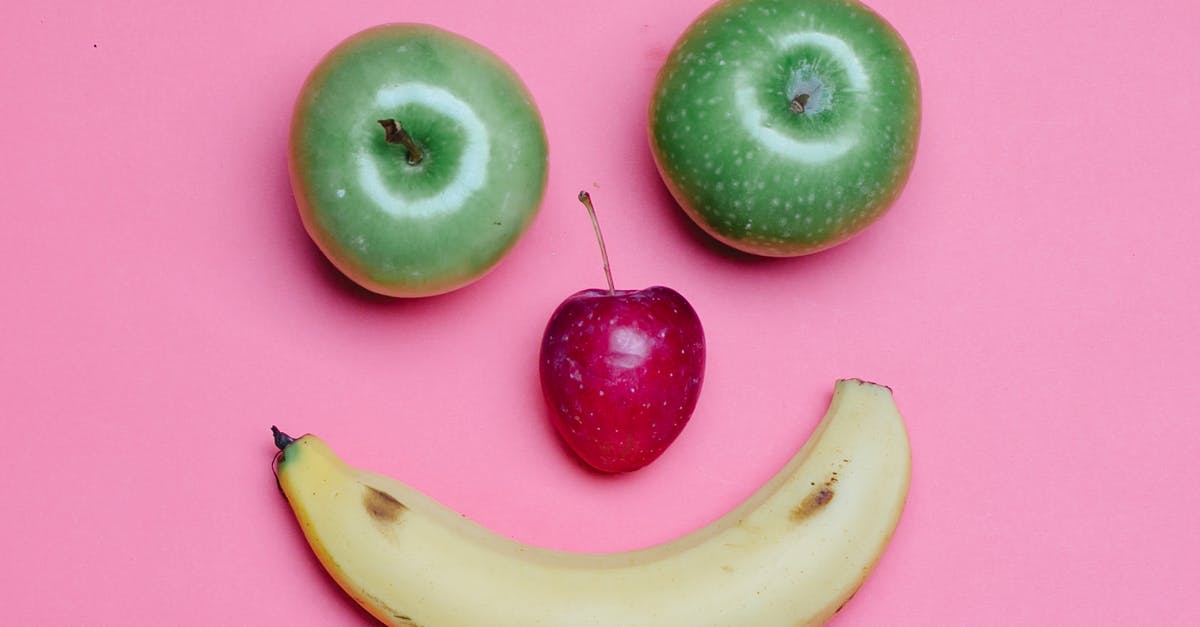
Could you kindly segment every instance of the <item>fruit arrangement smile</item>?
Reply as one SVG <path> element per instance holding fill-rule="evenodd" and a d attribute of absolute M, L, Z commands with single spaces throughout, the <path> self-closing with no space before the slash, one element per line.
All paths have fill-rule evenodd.
<path fill-rule="evenodd" d="M 821 625 L 851 597 L 882 553 L 900 518 L 909 486 L 910 450 L 902 420 L 888 388 L 856 380 L 838 381 L 827 414 L 794 459 L 739 507 L 702 529 L 662 545 L 626 553 L 604 554 L 566 553 L 523 544 L 488 531 L 401 482 L 348 466 L 323 442 L 310 434 L 295 440 L 275 430 L 279 453 L 276 471 L 279 484 L 320 562 L 347 593 L 384 624 L 400 627 L 502 627 L 608 625 L 624 627 L 727 626 L 788 627 Z"/>
<path fill-rule="evenodd" d="M 273 427 L 276 480 L 315 555 L 341 588 L 382 623 L 398 627 L 502 627 L 610 625 L 624 627 L 813 627 L 823 624 L 855 594 L 886 548 L 904 509 L 911 473 L 909 440 L 890 388 L 856 379 L 837 380 L 827 413 L 789 463 L 740 506 L 704 528 L 656 547 L 615 554 L 568 553 L 520 543 L 482 528 L 403 482 L 354 468 L 314 434 L 294 438 Z M 854 0 L 720 0 L 688 27 L 659 71 L 649 108 L 648 135 L 657 170 L 681 209 L 715 239 L 754 255 L 808 255 L 842 243 L 878 219 L 899 196 L 912 168 L 920 123 L 920 94 L 915 64 L 903 40 L 882 18 Z M 547 182 L 547 142 L 539 111 L 515 71 L 480 45 L 429 25 L 391 24 L 355 34 L 328 53 L 306 79 L 295 107 L 288 147 L 290 177 L 302 221 L 313 242 L 342 273 L 366 289 L 394 297 L 423 297 L 455 290 L 483 277 L 506 255 L 537 214 Z M 548 317 L 538 352 L 538 376 L 549 420 L 580 461 L 601 473 L 629 473 L 653 463 L 678 439 L 699 405 L 707 358 L 705 329 L 690 302 L 672 288 L 616 289 L 593 200 L 579 192 L 595 231 L 607 285 L 569 295 Z"/>

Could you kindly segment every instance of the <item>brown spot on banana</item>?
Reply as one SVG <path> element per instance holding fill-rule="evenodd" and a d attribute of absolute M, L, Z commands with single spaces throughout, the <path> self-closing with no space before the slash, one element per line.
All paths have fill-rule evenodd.
<path fill-rule="evenodd" d="M 386 492 L 367 486 L 363 499 L 363 506 L 371 517 L 380 523 L 393 523 L 408 509 L 405 505 Z"/>
<path fill-rule="evenodd" d="M 833 499 L 835 494 L 832 488 L 833 483 L 837 481 L 835 476 L 828 481 L 817 486 L 795 507 L 791 511 L 790 519 L 796 524 L 806 520 L 825 507 Z"/>

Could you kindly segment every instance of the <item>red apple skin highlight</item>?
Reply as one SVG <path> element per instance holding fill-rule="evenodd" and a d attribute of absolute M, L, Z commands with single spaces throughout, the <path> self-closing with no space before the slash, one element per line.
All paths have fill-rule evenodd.
<path fill-rule="evenodd" d="M 553 312 L 544 334 L 540 355 L 540 379 L 556 430 L 583 461 L 597 470 L 613 473 L 637 470 L 657 459 L 679 435 L 695 409 L 702 384 L 705 365 L 705 343 L 702 325 L 693 307 L 676 291 L 660 285 L 640 290 L 585 289 L 569 297 Z"/>

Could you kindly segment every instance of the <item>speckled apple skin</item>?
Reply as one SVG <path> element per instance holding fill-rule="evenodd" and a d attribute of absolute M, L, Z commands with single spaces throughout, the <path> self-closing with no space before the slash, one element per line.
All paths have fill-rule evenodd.
<path fill-rule="evenodd" d="M 683 34 L 658 74 L 649 113 L 649 137 L 655 161 L 666 185 L 687 215 L 716 239 L 746 252 L 767 256 L 795 256 L 814 253 L 844 242 L 878 219 L 898 197 L 910 176 L 917 148 L 921 116 L 920 84 L 914 57 L 898 33 L 881 16 L 854 0 L 725 0 L 706 11 Z M 812 96 L 804 113 L 792 111 L 791 102 L 802 91 Z"/>
<path fill-rule="evenodd" d="M 288 151 L 291 184 L 304 227 L 320 250 L 345 275 L 366 289 L 393 297 L 422 297 L 453 291 L 482 278 L 504 258 L 536 218 L 547 182 L 548 145 L 539 109 L 515 70 L 490 50 L 460 35 L 424 24 L 385 24 L 362 31 L 341 42 L 322 59 L 303 84 L 293 112 Z M 387 143 L 380 119 L 397 119 L 423 151 L 419 164 L 410 164 L 405 148 Z"/>
<path fill-rule="evenodd" d="M 683 296 L 668 287 L 656 286 L 640 290 L 583 290 L 566 299 L 553 313 L 544 332 L 540 355 L 540 379 L 554 426 L 569 446 L 585 463 L 603 472 L 626 472 L 638 469 L 657 459 L 675 441 L 690 419 L 697 404 L 704 376 L 706 353 L 704 333 L 697 313 Z"/>

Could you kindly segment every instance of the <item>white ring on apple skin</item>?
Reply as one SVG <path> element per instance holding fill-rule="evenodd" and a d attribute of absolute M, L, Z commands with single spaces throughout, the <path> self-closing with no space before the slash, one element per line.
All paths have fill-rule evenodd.
<path fill-rule="evenodd" d="M 843 66 L 853 89 L 866 89 L 869 85 L 867 72 L 851 48 L 842 39 L 825 33 L 814 32 L 793 33 L 779 39 L 777 46 L 782 52 L 790 48 L 805 45 L 814 45 L 824 48 L 836 58 Z"/>
<path fill-rule="evenodd" d="M 383 87 L 376 93 L 375 102 L 381 107 L 394 109 L 408 104 L 422 104 L 440 112 L 460 123 L 465 131 L 467 139 L 456 178 L 437 194 L 416 200 L 410 199 L 387 188 L 375 162 L 363 151 L 358 152 L 356 159 L 360 184 L 372 201 L 385 212 L 396 217 L 426 218 L 455 211 L 473 194 L 483 188 L 487 174 L 487 161 L 490 150 L 490 141 L 486 127 L 472 108 L 449 91 L 420 82 L 412 82 Z"/>
<path fill-rule="evenodd" d="M 748 84 L 747 72 L 738 72 L 735 78 L 735 100 L 740 122 L 746 131 L 774 153 L 805 163 L 820 163 L 834 160 L 847 153 L 856 145 L 858 134 L 844 135 L 832 141 L 799 141 L 772 128 L 766 121 L 766 116 L 757 101 L 755 89 Z M 776 41 L 776 48 L 782 52 L 801 45 L 814 45 L 825 49 L 843 65 L 852 90 L 865 90 L 869 86 L 867 74 L 859 60 L 848 45 L 841 39 L 824 33 L 807 32 L 791 34 Z"/>

